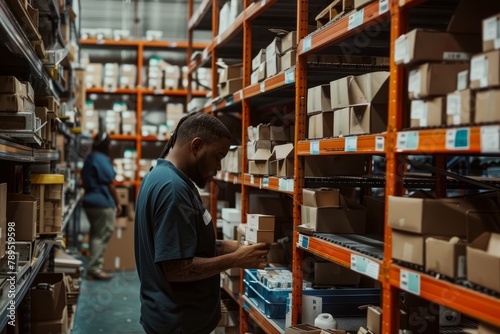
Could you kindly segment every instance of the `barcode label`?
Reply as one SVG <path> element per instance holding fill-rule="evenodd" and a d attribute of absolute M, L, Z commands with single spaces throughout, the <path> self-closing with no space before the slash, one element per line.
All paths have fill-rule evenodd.
<path fill-rule="evenodd" d="M 384 151 L 385 149 L 385 138 L 380 136 L 377 136 L 375 139 L 375 150 L 378 151 Z"/>
<path fill-rule="evenodd" d="M 470 128 L 462 128 L 460 129 L 448 129 L 446 132 L 446 149 L 451 150 L 468 150 L 470 146 Z"/>
<path fill-rule="evenodd" d="M 357 137 L 346 137 L 345 140 L 345 149 L 343 149 L 347 152 L 356 152 L 357 150 Z"/>
<path fill-rule="evenodd" d="M 305 52 L 310 50 L 312 46 L 312 37 L 310 36 L 306 36 L 303 41 L 303 51 Z"/>
<path fill-rule="evenodd" d="M 387 12 L 388 12 L 389 8 L 389 0 L 380 0 L 379 3 L 379 14 L 383 14 Z"/>
<path fill-rule="evenodd" d="M 319 154 L 319 141 L 311 141 L 310 144 L 310 154 L 315 155 Z"/>
<path fill-rule="evenodd" d="M 496 153 L 500 152 L 500 126 L 487 126 L 481 127 L 481 135 L 480 139 L 481 143 L 481 152 L 491 152 Z"/>
<path fill-rule="evenodd" d="M 348 31 L 353 29 L 359 26 L 363 23 L 364 17 L 364 8 L 354 13 L 349 16 L 348 29 Z"/>

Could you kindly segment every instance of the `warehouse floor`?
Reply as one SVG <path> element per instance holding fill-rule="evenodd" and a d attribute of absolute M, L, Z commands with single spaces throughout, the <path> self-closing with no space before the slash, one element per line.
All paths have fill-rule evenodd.
<path fill-rule="evenodd" d="M 83 280 L 75 317 L 72 334 L 111 333 L 144 334 L 144 331 L 139 322 L 140 315 L 139 288 L 139 279 L 135 271 L 125 272 L 115 273 L 115 277 L 109 281 Z"/>

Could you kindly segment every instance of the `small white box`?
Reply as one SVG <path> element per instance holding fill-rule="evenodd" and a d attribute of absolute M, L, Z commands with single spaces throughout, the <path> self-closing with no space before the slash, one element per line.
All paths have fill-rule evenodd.
<path fill-rule="evenodd" d="M 257 214 L 247 214 L 247 226 L 253 228 L 260 230 L 274 230 L 275 218 L 273 215 Z"/>
<path fill-rule="evenodd" d="M 273 243 L 274 241 L 274 231 L 260 230 L 246 226 L 246 231 L 245 235 L 246 239 L 249 243 Z"/>

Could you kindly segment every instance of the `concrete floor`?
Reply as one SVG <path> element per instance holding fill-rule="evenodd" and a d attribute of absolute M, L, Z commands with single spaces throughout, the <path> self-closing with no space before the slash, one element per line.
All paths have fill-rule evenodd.
<path fill-rule="evenodd" d="M 141 334 L 145 333 L 139 322 L 140 314 L 139 287 L 139 281 L 136 271 L 131 272 L 123 272 L 115 273 L 115 277 L 109 281 L 91 281 L 84 279 L 82 282 L 81 291 L 78 302 L 72 334 L 90 334 L 103 333 L 110 334 L 114 333 Z"/>

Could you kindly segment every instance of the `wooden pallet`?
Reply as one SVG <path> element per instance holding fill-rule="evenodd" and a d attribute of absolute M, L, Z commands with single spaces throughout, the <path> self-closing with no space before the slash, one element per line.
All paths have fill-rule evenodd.
<path fill-rule="evenodd" d="M 317 28 L 321 28 L 329 22 L 344 14 L 349 11 L 354 10 L 354 0 L 335 0 L 329 5 L 321 12 L 317 15 L 315 19 L 317 23 Z"/>

